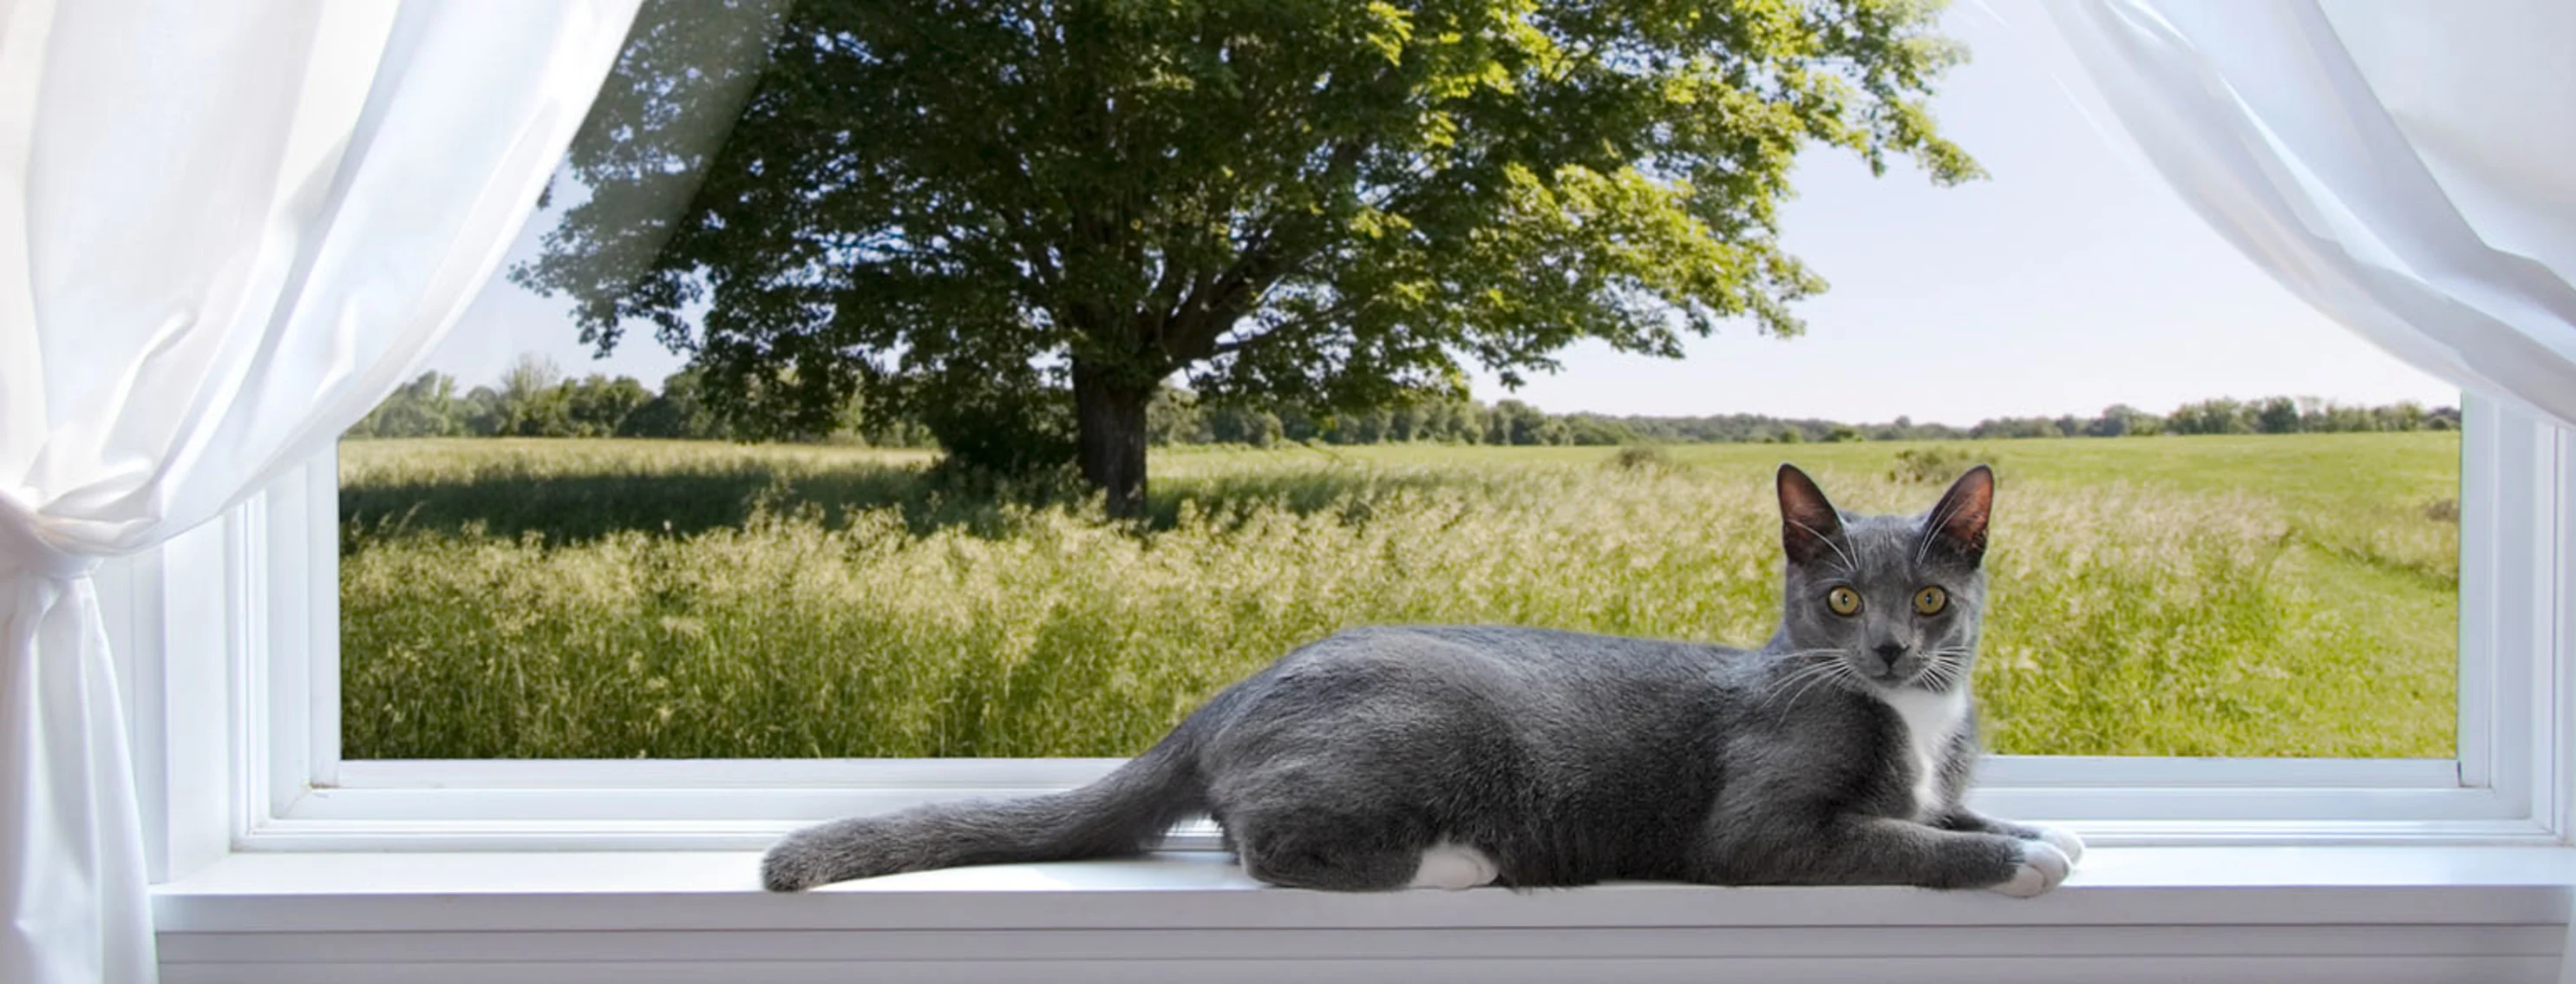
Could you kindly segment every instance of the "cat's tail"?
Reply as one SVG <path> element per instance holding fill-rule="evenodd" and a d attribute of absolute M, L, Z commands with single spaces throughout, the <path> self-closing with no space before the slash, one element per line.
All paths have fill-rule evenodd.
<path fill-rule="evenodd" d="M 770 891 L 796 891 L 827 883 L 904 872 L 972 865 L 1069 860 L 1137 854 L 1151 847 L 1181 818 L 1206 810 L 1206 788 L 1197 766 L 1197 733 L 1209 724 L 1196 714 L 1150 750 L 1089 785 L 1066 792 L 1022 799 L 933 804 L 885 815 L 837 820 L 795 831 L 769 849 L 762 863 L 763 883 Z"/>

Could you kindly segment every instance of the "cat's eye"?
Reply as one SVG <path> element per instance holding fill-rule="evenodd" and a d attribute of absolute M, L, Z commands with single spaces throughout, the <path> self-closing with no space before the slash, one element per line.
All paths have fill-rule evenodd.
<path fill-rule="evenodd" d="M 1946 591 L 1936 586 L 1926 586 L 1916 593 L 1913 600 L 1914 607 L 1917 612 L 1926 616 L 1938 614 L 1946 607 L 1947 601 Z"/>
<path fill-rule="evenodd" d="M 1828 608 L 1837 615 L 1848 616 L 1855 614 L 1861 608 L 1861 598 L 1855 590 L 1849 587 L 1834 587 L 1826 597 Z"/>

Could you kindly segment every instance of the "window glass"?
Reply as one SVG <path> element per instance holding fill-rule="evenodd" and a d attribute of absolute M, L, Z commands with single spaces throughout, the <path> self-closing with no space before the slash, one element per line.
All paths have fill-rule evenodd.
<path fill-rule="evenodd" d="M 1216 690 L 1296 646 L 1356 624 L 1486 622 L 1759 645 L 1781 607 L 1773 468 L 1794 461 L 1851 511 L 1921 511 L 1970 463 L 2001 476 L 1978 687 L 1992 747 L 2017 754 L 2447 757 L 2454 753 L 2460 454 L 2458 396 L 2349 335 L 2274 285 L 2098 134 L 2047 71 L 2044 25 L 1955 10 L 1899 48 L 1929 59 L 1943 36 L 1974 52 L 1932 84 L 1926 117 L 1837 86 L 1848 119 L 1764 129 L 1798 74 L 1749 27 L 1648 29 L 1561 4 L 1497 18 L 1476 5 L 1222 4 L 1148 15 L 1052 6 L 812 5 L 648 1 L 598 108 L 495 278 L 424 373 L 354 428 L 340 447 L 343 750 L 347 758 L 1045 757 L 1133 755 Z M 1143 442 L 1143 498 L 1123 507 L 1134 459 L 1121 441 Z M 1766 166 L 1766 138 L 1803 143 L 1793 168 Z M 1802 4 L 1819 37 L 1865 30 Z M 1811 70 L 1848 73 L 1873 56 L 1854 49 Z"/>

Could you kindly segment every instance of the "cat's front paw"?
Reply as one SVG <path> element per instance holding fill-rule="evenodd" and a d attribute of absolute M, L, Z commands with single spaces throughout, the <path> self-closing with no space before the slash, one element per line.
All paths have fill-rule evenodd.
<path fill-rule="evenodd" d="M 1417 872 L 1409 883 L 1409 887 L 1460 890 L 1491 884 L 1497 879 L 1500 870 L 1492 858 L 1475 848 L 1443 842 L 1426 849 L 1421 856 Z"/>
<path fill-rule="evenodd" d="M 2038 825 L 2031 825 L 2037 832 L 2034 839 L 2044 842 L 2058 849 L 2066 858 L 2070 865 L 2080 863 L 2085 853 L 2085 846 L 2081 838 L 2071 831 L 2060 828 Z"/>
<path fill-rule="evenodd" d="M 2022 842 L 2022 857 L 2012 877 L 2007 881 L 1990 886 L 1992 890 L 2016 897 L 2032 897 L 2046 892 L 2062 883 L 2072 869 L 2072 863 L 2067 854 L 2050 842 L 2044 839 Z"/>

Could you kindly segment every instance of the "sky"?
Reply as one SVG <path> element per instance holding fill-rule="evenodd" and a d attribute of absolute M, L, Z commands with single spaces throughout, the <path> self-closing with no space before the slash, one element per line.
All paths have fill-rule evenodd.
<path fill-rule="evenodd" d="M 2114 133 L 2106 115 L 2084 109 L 2069 57 L 2034 2 L 1971 0 L 1945 14 L 1944 33 L 1968 44 L 1974 57 L 1939 84 L 1933 106 L 1943 132 L 1985 166 L 1988 180 L 1942 189 L 1903 160 L 1876 178 L 1852 154 L 1811 147 L 1795 172 L 1799 197 L 1782 208 L 1783 243 L 1833 286 L 1793 308 L 1808 327 L 1795 339 L 1765 337 L 1744 321 L 1687 344 L 1679 361 L 1623 354 L 1589 342 L 1564 351 L 1559 373 L 1532 375 L 1514 392 L 1487 373 L 1472 376 L 1478 399 L 1520 398 L 1553 413 L 1690 416 L 1741 412 L 1874 423 L 1900 417 L 1962 425 L 1995 416 L 2092 415 L 2117 402 L 2160 413 L 2211 397 L 2310 396 L 2348 403 L 2457 404 L 2458 390 L 2399 362 L 2298 301 L 2213 232 Z M 683 363 L 636 325 L 612 357 L 597 361 L 578 338 L 564 302 L 535 296 L 496 276 L 429 363 L 471 385 L 494 381 L 521 352 L 544 353 L 570 374 L 632 375 L 653 386 Z M 533 256 L 552 217 L 539 212 L 522 231 L 505 264 Z"/>

